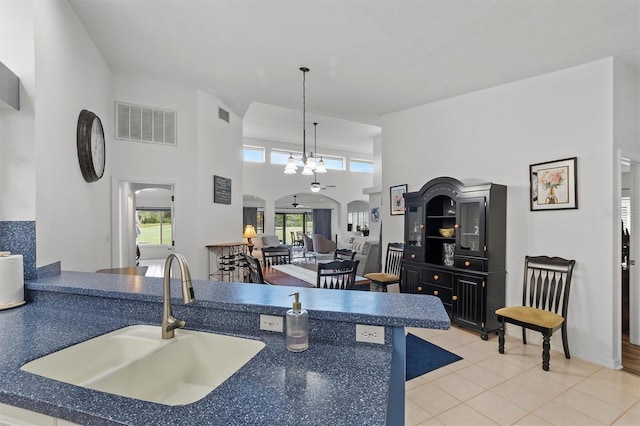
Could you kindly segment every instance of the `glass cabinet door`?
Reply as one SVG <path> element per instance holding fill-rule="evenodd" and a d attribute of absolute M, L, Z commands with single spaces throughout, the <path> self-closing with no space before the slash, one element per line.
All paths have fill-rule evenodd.
<path fill-rule="evenodd" d="M 406 241 L 405 248 L 410 247 L 422 247 L 423 241 L 423 231 L 424 227 L 423 218 L 423 208 L 421 202 L 417 203 L 409 202 L 406 203 L 405 216 L 405 226 L 406 230 L 405 241 Z"/>
<path fill-rule="evenodd" d="M 484 256 L 485 248 L 485 197 L 479 197 L 477 198 L 464 198 L 459 200 L 457 210 L 456 249 L 456 253 L 461 255 Z"/>

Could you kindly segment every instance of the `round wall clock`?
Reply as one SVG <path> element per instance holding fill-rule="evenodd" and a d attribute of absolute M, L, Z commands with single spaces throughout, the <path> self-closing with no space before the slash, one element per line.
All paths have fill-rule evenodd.
<path fill-rule="evenodd" d="M 87 182 L 94 182 L 98 180 L 103 176 L 105 168 L 105 142 L 103 128 L 100 120 L 98 116 L 92 112 L 87 110 L 82 110 L 79 116 L 77 126 L 77 148 L 79 164 L 84 178 Z"/>

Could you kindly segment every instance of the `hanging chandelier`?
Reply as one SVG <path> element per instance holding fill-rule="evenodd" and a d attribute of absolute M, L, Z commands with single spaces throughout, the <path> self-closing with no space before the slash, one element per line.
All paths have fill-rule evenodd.
<path fill-rule="evenodd" d="M 327 171 L 322 158 L 317 164 L 313 151 L 307 154 L 306 147 L 306 73 L 309 72 L 309 68 L 305 67 L 301 67 L 300 70 L 303 74 L 303 135 L 303 146 L 302 157 L 298 160 L 301 160 L 304 166 L 303 170 L 301 174 L 309 176 L 315 173 L 326 173 Z M 284 172 L 286 174 L 296 174 L 298 168 L 296 164 L 296 159 L 291 152 L 290 156 L 285 167 Z M 317 127 L 317 123 L 313 125 Z M 317 139 L 315 143 L 317 144 Z"/>

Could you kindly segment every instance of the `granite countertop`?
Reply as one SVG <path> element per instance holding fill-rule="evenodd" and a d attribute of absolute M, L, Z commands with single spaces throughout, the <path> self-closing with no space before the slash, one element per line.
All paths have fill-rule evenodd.
<path fill-rule="evenodd" d="M 197 300 L 193 308 L 182 307 L 177 286 L 172 293 L 174 313 L 187 321 L 187 328 L 233 334 L 257 339 L 266 343 L 265 348 L 229 379 L 200 401 L 183 406 L 165 406 L 82 388 L 24 372 L 18 368 L 24 363 L 60 349 L 119 328 L 134 324 L 159 324 L 162 289 L 162 279 L 119 275 L 64 272 L 58 275 L 30 281 L 25 284 L 29 301 L 25 306 L 0 312 L 0 402 L 21 407 L 81 424 L 186 424 L 287 425 L 291 424 L 382 425 L 385 420 L 393 348 L 390 343 L 381 345 L 341 342 L 327 330 L 339 329 L 350 330 L 345 324 L 354 322 L 398 327 L 411 326 L 447 329 L 451 323 L 438 298 L 426 296 L 299 288 L 301 301 L 310 314 L 310 347 L 303 354 L 286 351 L 283 334 L 259 331 L 257 318 L 260 313 L 282 315 L 289 308 L 292 289 L 261 285 L 193 281 Z M 222 315 L 236 318 L 230 330 L 216 323 Z M 144 319 L 148 306 L 152 307 L 155 315 Z M 244 318 L 252 318 L 246 326 L 241 324 Z"/>

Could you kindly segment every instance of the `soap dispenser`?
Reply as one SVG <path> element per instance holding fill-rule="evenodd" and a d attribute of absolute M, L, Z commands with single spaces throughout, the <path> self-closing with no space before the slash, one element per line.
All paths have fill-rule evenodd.
<path fill-rule="evenodd" d="M 308 312 L 301 307 L 301 303 L 299 301 L 299 293 L 295 293 L 290 295 L 295 297 L 292 309 L 289 309 L 286 313 L 286 346 L 289 351 L 296 352 L 300 352 L 305 351 L 308 347 Z"/>

